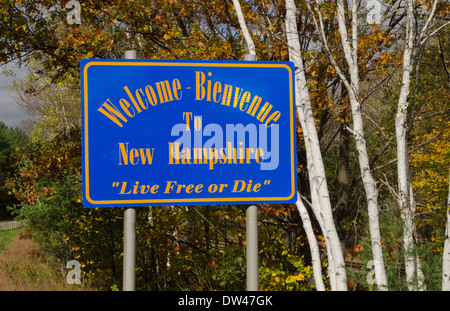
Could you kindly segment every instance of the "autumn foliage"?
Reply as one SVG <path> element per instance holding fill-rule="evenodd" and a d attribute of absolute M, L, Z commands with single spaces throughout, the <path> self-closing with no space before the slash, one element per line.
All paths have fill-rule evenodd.
<path fill-rule="evenodd" d="M 81 263 L 84 283 L 95 289 L 112 290 L 122 288 L 123 233 L 123 208 L 87 209 L 81 205 L 81 136 L 80 121 L 76 113 L 64 113 L 70 105 L 79 105 L 79 65 L 82 58 L 122 58 L 126 49 L 134 48 L 142 59 L 183 59 L 242 60 L 247 50 L 232 3 L 228 0 L 152 0 L 80 1 L 81 24 L 68 24 L 66 1 L 46 0 L 13 0 L 0 2 L 0 62 L 17 60 L 31 65 L 34 82 L 24 81 L 18 89 L 23 98 L 33 98 L 41 104 L 29 107 L 47 107 L 33 125 L 30 143 L 7 156 L 15 172 L 8 186 L 16 201 L 15 216 L 26 224 L 23 235 L 35 239 L 60 268 L 73 258 Z M 143 290 L 245 290 L 245 205 L 213 206 L 175 206 L 141 207 L 137 214 L 137 288 Z M 334 218 L 345 256 L 350 290 L 373 290 L 373 286 L 367 282 L 371 250 L 364 191 L 351 129 L 352 118 L 349 95 L 318 36 L 306 1 L 296 1 L 298 12 L 297 24 L 313 114 L 324 160 Z M 400 214 L 395 190 L 397 186 L 395 132 L 394 120 L 400 85 L 404 15 L 400 3 L 386 17 L 386 27 L 366 22 L 367 9 L 361 9 L 357 43 L 361 109 L 365 124 L 365 135 L 373 176 L 377 183 L 380 212 L 382 246 L 390 287 L 394 290 L 405 290 Z M 413 108 L 408 116 L 412 125 L 408 132 L 413 192 L 417 202 L 416 235 L 429 289 L 439 289 L 438 260 L 442 254 L 450 161 L 449 110 L 449 31 L 447 22 L 419 53 L 409 97 Z M 259 208 L 259 269 L 261 290 L 315 290 L 309 244 L 296 205 L 261 204 Z M 240 3 L 255 45 L 258 60 L 285 61 L 290 59 L 285 32 L 285 2 L 247 0 Z M 345 64 L 337 21 L 335 1 L 309 1 L 310 6 L 320 9 L 325 25 L 329 50 L 338 64 Z M 310 211 L 311 193 L 303 130 L 297 120 L 298 191 Z M 322 271 L 326 280 L 328 264 L 324 237 L 317 219 L 311 218 L 321 254 Z M 449 13 L 448 3 L 440 2 L 436 9 L 436 26 L 444 25 Z M 76 99 L 69 104 L 56 100 L 47 103 L 43 94 L 59 94 Z M 417 5 L 429 10 L 431 2 L 417 1 Z"/>

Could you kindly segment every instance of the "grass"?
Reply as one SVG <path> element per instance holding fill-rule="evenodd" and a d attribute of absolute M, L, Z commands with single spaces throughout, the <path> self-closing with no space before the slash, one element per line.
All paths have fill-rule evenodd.
<path fill-rule="evenodd" d="M 0 231 L 0 251 L 10 244 L 14 238 L 18 233 L 18 232 L 17 228 L 16 230 L 8 230 Z"/>
<path fill-rule="evenodd" d="M 28 239 L 22 239 L 19 237 L 18 230 L 8 230 L 6 231 L 0 231 L 0 291 L 66 291 L 83 290 L 87 289 L 83 285 L 73 284 L 68 284 L 61 270 L 57 269 L 49 263 L 36 243 Z"/>

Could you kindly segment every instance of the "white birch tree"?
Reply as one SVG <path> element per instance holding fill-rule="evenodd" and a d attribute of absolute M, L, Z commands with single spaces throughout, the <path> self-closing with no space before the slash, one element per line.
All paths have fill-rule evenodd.
<path fill-rule="evenodd" d="M 417 25 L 418 19 L 415 12 L 415 0 L 406 0 L 406 23 L 405 44 L 403 54 L 402 84 L 400 90 L 395 121 L 395 125 L 397 145 L 397 168 L 399 195 L 398 197 L 403 225 L 403 237 L 405 253 L 405 268 L 407 285 L 410 290 L 425 290 L 424 277 L 422 271 L 419 257 L 417 253 L 417 247 L 414 234 L 415 230 L 415 225 L 414 221 L 416 209 L 413 195 L 408 152 L 408 132 L 412 125 L 408 121 L 408 110 L 410 106 L 408 99 L 410 91 L 411 76 L 417 52 L 430 36 L 429 29 L 435 13 L 438 2 L 438 0 L 435 0 L 430 11 L 426 15 L 427 17 L 419 34 L 417 30 Z"/>
<path fill-rule="evenodd" d="M 380 268 L 375 273 L 377 286 L 379 290 L 387 290 L 387 281 L 382 250 L 381 237 L 379 225 L 378 208 L 378 191 L 375 181 L 372 177 L 364 134 L 364 127 L 361 109 L 360 92 L 360 86 L 358 62 L 358 9 L 360 5 L 360 0 L 355 0 L 351 1 L 352 12 L 350 21 L 351 23 L 351 38 L 348 34 L 345 13 L 345 5 L 344 0 L 337 0 L 337 18 L 342 47 L 349 74 L 349 79 L 345 74 L 343 69 L 337 62 L 329 47 L 327 38 L 325 34 L 323 19 L 319 7 L 319 2 L 316 0 L 317 17 L 308 2 L 308 7 L 312 15 L 316 29 L 322 42 L 322 45 L 330 61 L 343 83 L 349 95 L 353 124 L 353 128 L 348 130 L 352 133 L 355 141 L 362 180 L 366 195 L 369 220 L 369 227 L 373 258 L 377 263 Z"/>
<path fill-rule="evenodd" d="M 324 291 L 325 287 L 322 279 L 320 255 L 317 243 L 308 213 L 298 194 L 298 198 L 296 205 L 300 214 L 309 243 L 312 257 L 313 270 L 316 287 L 318 291 Z M 339 239 L 336 239 L 337 233 L 333 221 L 331 217 L 331 224 L 328 218 L 328 226 L 333 228 L 329 229 L 330 230 L 325 229 L 324 232 L 331 231 L 329 230 L 336 232 L 331 236 L 335 236 L 334 240 L 341 254 L 342 259 L 340 273 L 344 275 L 343 281 L 337 288 L 335 285 L 334 267 L 335 265 L 331 255 L 331 249 L 329 246 L 329 263 L 333 268 L 331 269 L 332 273 L 331 281 L 332 289 L 346 290 L 345 272 L 342 251 L 340 247 Z M 247 45 L 249 54 L 256 56 L 255 46 L 253 41 L 247 28 L 240 4 L 238 0 L 233 0 L 234 5 L 238 19 L 245 41 Z M 324 194 L 324 198 L 328 200 L 329 210 L 329 214 L 331 215 L 331 206 L 329 203 L 329 199 L 326 181 L 324 186 L 326 191 Z M 316 136 L 317 148 L 320 156 L 320 150 L 317 137 Z M 306 95 L 309 102 L 309 95 L 306 88 Z M 321 219 L 319 210 L 317 210 L 317 216 Z M 325 180 L 325 172 L 323 168 L 323 180 Z M 313 123 L 314 121 L 311 111 L 310 115 Z M 303 76 L 304 82 L 304 87 L 306 87 L 306 81 Z M 310 155 L 309 157 L 309 162 L 312 163 Z M 313 194 L 314 199 L 318 197 Z M 310 174 L 311 178 L 315 174 Z M 316 203 L 317 199 L 312 200 Z M 315 125 L 313 124 L 315 134 Z M 330 245 L 333 243 L 326 243 Z"/>
<path fill-rule="evenodd" d="M 233 0 L 233 4 L 235 8 L 240 27 L 248 49 L 248 54 L 257 56 L 256 55 L 255 46 L 247 27 L 246 24 L 239 1 L 240 0 Z"/>
<path fill-rule="evenodd" d="M 403 239 L 405 251 L 405 263 L 406 279 L 408 287 L 411 291 L 417 287 L 413 285 L 416 275 L 416 256 L 415 252 L 416 248 L 414 236 L 414 223 L 415 211 L 412 193 L 411 192 L 409 170 L 407 132 L 407 120 L 408 105 L 407 98 L 409 93 L 411 74 L 413 66 L 413 56 L 415 36 L 414 25 L 414 9 L 412 0 L 407 0 L 406 40 L 403 57 L 403 62 L 402 85 L 399 98 L 395 124 L 397 144 L 397 167 L 399 195 L 399 203 L 403 225 Z"/>
<path fill-rule="evenodd" d="M 296 205 L 303 223 L 303 227 L 306 233 L 310 249 L 312 261 L 314 279 L 317 291 L 326 291 L 322 276 L 322 269 L 319 249 L 308 212 L 299 194 L 297 194 L 297 200 Z"/>
<path fill-rule="evenodd" d="M 450 291 L 450 169 L 449 171 L 449 189 L 447 205 L 446 212 L 446 222 L 445 235 L 443 255 L 443 261 L 442 268 L 443 266 L 442 281 L 442 291 Z"/>
<path fill-rule="evenodd" d="M 308 173 L 310 185 L 313 210 L 320 224 L 326 242 L 329 264 L 330 281 L 332 290 L 342 291 L 347 290 L 347 281 L 344 258 L 336 228 L 334 223 L 323 161 L 311 106 L 310 98 L 306 80 L 301 52 L 296 19 L 296 7 L 293 0 L 286 0 L 286 33 L 288 44 L 290 60 L 295 64 L 295 74 L 296 104 L 299 117 L 304 134 L 305 146 L 307 153 Z"/>

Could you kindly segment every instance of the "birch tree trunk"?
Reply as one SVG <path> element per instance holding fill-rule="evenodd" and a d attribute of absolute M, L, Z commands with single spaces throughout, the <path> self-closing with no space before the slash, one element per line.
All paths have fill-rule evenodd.
<path fill-rule="evenodd" d="M 407 136 L 408 130 L 407 117 L 409 105 L 408 100 L 415 48 L 415 31 L 414 0 L 407 0 L 406 40 L 403 57 L 402 83 L 399 96 L 395 125 L 397 145 L 397 167 L 399 194 L 399 203 L 403 225 L 403 237 L 405 253 L 405 268 L 407 285 L 410 290 L 418 290 L 423 289 L 423 275 L 420 266 L 420 260 L 418 257 L 416 243 L 414 234 L 415 228 L 414 220 L 415 214 L 415 205 L 412 190 L 408 153 L 408 141 Z"/>
<path fill-rule="evenodd" d="M 327 249 L 333 258 L 329 258 L 330 266 L 334 267 L 335 273 L 336 290 L 342 291 L 347 289 L 345 266 L 344 258 L 339 239 L 332 215 L 332 211 L 321 152 L 310 101 L 301 53 L 296 18 L 296 7 L 293 0 L 286 0 L 286 32 L 290 58 L 295 64 L 296 105 L 299 116 L 302 123 L 302 130 L 307 134 L 305 138 L 305 144 L 309 151 L 307 150 L 308 171 L 311 188 L 313 202 L 313 206 L 319 207 L 319 210 L 315 211 L 316 217 L 322 221 L 323 227 L 323 233 L 326 240 Z M 314 169 L 310 171 L 311 163 Z"/>
<path fill-rule="evenodd" d="M 296 204 L 303 222 L 304 228 L 307 233 L 307 237 L 309 241 L 311 252 L 315 283 L 318 291 L 325 291 L 325 287 L 322 279 L 320 255 L 318 247 L 307 211 L 299 197 Z M 233 1 L 241 28 L 243 32 L 244 38 L 248 46 L 249 54 L 256 55 L 254 44 L 246 26 L 240 5 L 238 0 L 233 0 Z M 330 247 L 327 247 L 327 251 L 329 255 L 330 279 L 332 290 L 338 289 L 336 287 L 334 267 L 334 262 L 332 258 Z M 325 238 L 327 235 L 327 230 L 323 230 L 324 226 L 318 206 L 318 202 L 316 193 L 312 193 L 315 209 L 317 213 Z M 308 143 L 306 148 L 310 154 L 310 148 Z M 309 157 L 308 162 L 312 164 L 311 155 Z M 310 176 L 314 176 L 315 174 L 311 172 Z M 314 166 L 312 165 L 312 171 L 314 171 Z M 307 94 L 308 99 L 309 101 L 309 94 Z M 338 244 L 340 248 L 340 243 L 338 243 Z M 304 120 L 303 116 L 301 119 Z M 306 81 L 304 85 L 306 86 Z"/>
<path fill-rule="evenodd" d="M 320 11 L 318 11 L 318 22 L 314 16 L 314 12 L 308 3 L 307 5 L 313 17 L 315 25 L 320 37 L 327 56 L 341 79 L 348 92 L 350 101 L 353 123 L 353 128 L 351 131 L 354 137 L 363 184 L 366 195 L 369 220 L 369 227 L 373 258 L 381 269 L 376 269 L 375 273 L 377 285 L 379 290 L 387 290 L 387 281 L 382 250 L 381 237 L 379 225 L 378 208 L 378 193 L 376 184 L 371 174 L 369 159 L 367 152 L 366 142 L 364 138 L 364 130 L 359 91 L 360 87 L 358 61 L 358 35 L 357 31 L 358 27 L 358 23 L 357 12 L 360 4 L 359 0 L 352 1 L 351 36 L 351 41 L 349 40 L 347 30 L 344 0 L 337 0 L 337 17 L 340 37 L 345 59 L 349 70 L 350 79 L 348 79 L 336 61 L 328 46 L 328 41 L 325 34 L 323 22 Z M 318 1 L 316 0 L 317 5 L 319 5 Z"/>
<path fill-rule="evenodd" d="M 233 0 L 233 4 L 235 8 L 239 23 L 241 29 L 246 43 L 248 48 L 248 54 L 255 55 L 256 55 L 255 46 L 247 27 L 245 21 L 239 1 L 240 0 Z"/>
<path fill-rule="evenodd" d="M 447 218 L 446 225 L 444 245 L 443 256 L 443 263 L 442 286 L 442 290 L 445 291 L 450 291 L 450 169 L 449 172 L 449 189 L 447 206 L 446 210 L 446 214 Z"/>
<path fill-rule="evenodd" d="M 385 271 L 379 224 L 378 207 L 378 193 L 376 184 L 372 176 L 370 166 L 364 134 L 364 128 L 361 110 L 360 95 L 360 87 L 358 62 L 357 43 L 358 38 L 357 31 L 358 23 L 357 12 L 360 4 L 360 0 L 352 1 L 352 15 L 351 24 L 352 34 L 351 47 L 348 39 L 345 19 L 344 0 L 337 0 L 337 7 L 338 13 L 337 15 L 342 44 L 346 61 L 349 67 L 350 75 L 350 84 L 347 88 L 349 95 L 352 112 L 353 126 L 353 131 L 361 174 L 366 195 L 369 220 L 369 227 L 373 259 L 378 263 L 380 268 L 375 273 L 378 289 L 383 291 L 387 289 L 387 279 Z"/>
<path fill-rule="evenodd" d="M 323 218 L 321 214 L 321 209 L 318 194 L 314 185 L 315 175 L 314 162 L 313 164 L 310 143 L 310 139 L 307 131 L 303 130 L 303 134 L 305 145 L 307 160 L 307 168 L 309 180 L 311 191 L 311 206 L 314 214 L 319 224 L 321 231 L 323 234 L 325 241 L 328 241 L 328 234 Z M 330 285 L 332 291 L 336 291 L 336 274 L 335 265 L 329 242 L 325 242 L 328 260 L 328 274 Z M 305 118 L 302 109 L 297 109 L 298 114 L 302 129 L 307 129 Z M 315 135 L 318 132 L 314 132 Z"/>
<path fill-rule="evenodd" d="M 308 212 L 298 193 L 297 195 L 298 199 L 297 200 L 296 205 L 302 220 L 303 226 L 305 230 L 309 244 L 312 259 L 313 271 L 314 278 L 317 291 L 325 291 L 325 287 L 323 282 L 321 268 L 321 262 L 319 248 L 317 242 L 310 219 Z"/>

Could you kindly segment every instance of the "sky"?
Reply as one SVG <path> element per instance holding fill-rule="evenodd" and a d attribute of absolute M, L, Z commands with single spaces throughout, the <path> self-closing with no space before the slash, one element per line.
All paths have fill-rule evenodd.
<path fill-rule="evenodd" d="M 15 103 L 14 99 L 11 95 L 15 92 L 9 90 L 9 86 L 13 83 L 14 79 L 19 79 L 25 76 L 28 71 L 23 67 L 19 69 L 15 64 L 9 64 L 6 66 L 4 65 L 0 66 L 0 121 L 4 122 L 7 126 L 12 127 L 18 127 L 24 116 L 24 114 Z M 3 70 L 12 70 L 16 76 L 9 77 L 3 74 Z"/>

